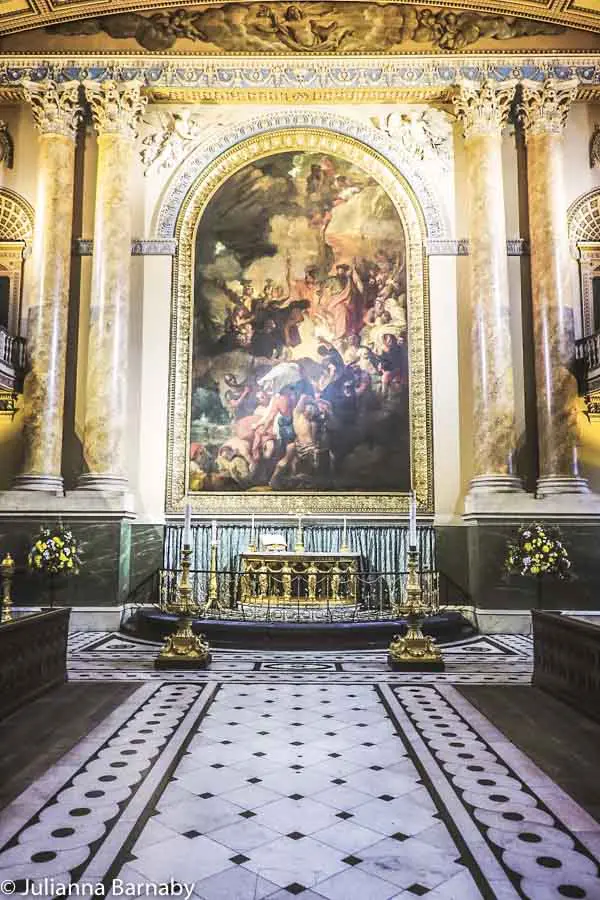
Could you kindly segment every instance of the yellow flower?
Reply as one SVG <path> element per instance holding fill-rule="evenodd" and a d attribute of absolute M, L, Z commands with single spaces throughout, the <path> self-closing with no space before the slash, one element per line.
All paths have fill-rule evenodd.
<path fill-rule="evenodd" d="M 529 542 L 528 542 L 524 544 L 524 548 L 526 551 L 530 551 L 532 548 L 532 544 Z"/>
<path fill-rule="evenodd" d="M 532 566 L 531 568 L 531 572 L 534 574 L 538 574 L 539 572 L 539 568 L 536 566 Z"/>
<path fill-rule="evenodd" d="M 67 562 L 67 567 L 69 568 L 73 568 L 73 562 L 70 558 Z"/>

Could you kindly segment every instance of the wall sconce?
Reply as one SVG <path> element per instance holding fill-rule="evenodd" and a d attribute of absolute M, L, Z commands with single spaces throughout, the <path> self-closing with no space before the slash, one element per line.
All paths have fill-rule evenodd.
<path fill-rule="evenodd" d="M 593 393 L 584 395 L 585 408 L 583 412 L 589 422 L 600 420 L 600 392 L 595 392 Z"/>

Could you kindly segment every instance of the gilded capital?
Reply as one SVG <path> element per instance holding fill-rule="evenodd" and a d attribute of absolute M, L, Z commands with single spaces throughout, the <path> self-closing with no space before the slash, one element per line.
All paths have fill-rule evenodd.
<path fill-rule="evenodd" d="M 538 134 L 561 134 L 565 126 L 570 107 L 575 98 L 579 84 L 576 79 L 565 81 L 554 79 L 548 79 L 543 82 L 524 80 L 521 85 L 522 89 L 518 107 L 518 116 L 527 136 Z"/>
<path fill-rule="evenodd" d="M 38 82 L 24 81 L 23 86 L 25 97 L 31 106 L 36 127 L 43 134 L 55 133 L 74 139 L 81 114 L 81 108 L 79 102 L 79 81 L 70 81 L 62 83 L 47 80 Z"/>
<path fill-rule="evenodd" d="M 499 82 L 488 79 L 482 82 L 463 80 L 456 85 L 452 94 L 452 100 L 455 113 L 462 123 L 465 137 L 469 138 L 477 135 L 490 135 L 499 134 L 506 122 L 515 93 L 516 81 L 512 80 Z"/>
<path fill-rule="evenodd" d="M 84 82 L 85 95 L 90 107 L 94 124 L 98 135 L 109 134 L 115 134 L 132 139 L 136 137 L 138 121 L 146 104 L 146 98 L 141 95 L 142 81 L 131 81 L 124 83 L 118 83 L 114 80 L 100 83 L 88 81 Z"/>

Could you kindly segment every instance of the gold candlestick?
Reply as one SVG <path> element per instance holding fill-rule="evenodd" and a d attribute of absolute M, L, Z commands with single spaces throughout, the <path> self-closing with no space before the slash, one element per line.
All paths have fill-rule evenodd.
<path fill-rule="evenodd" d="M 182 570 L 174 601 L 166 607 L 168 611 L 177 614 L 178 618 L 176 630 L 173 634 L 168 636 L 162 649 L 155 661 L 155 668 L 159 669 L 180 668 L 206 668 L 210 665 L 211 659 L 210 647 L 204 636 L 194 634 L 192 628 L 192 622 L 194 614 L 199 612 L 193 598 L 193 593 L 189 575 L 191 565 L 190 560 L 192 551 L 190 545 L 184 545 L 182 552 Z"/>
<path fill-rule="evenodd" d="M 295 549 L 294 547 L 296 553 L 304 553 L 305 549 L 304 543 L 302 523 L 302 517 L 299 515 L 296 536 Z"/>
<path fill-rule="evenodd" d="M 210 610 L 218 610 L 222 608 L 221 601 L 219 595 L 219 589 L 217 567 L 217 544 L 215 540 L 211 545 L 210 558 L 209 577 L 207 601 L 204 611 L 204 613 Z"/>
<path fill-rule="evenodd" d="M 0 564 L 2 588 L 2 620 L 7 621 L 12 619 L 12 582 L 14 577 L 15 567 L 14 561 L 8 552 Z"/>
<path fill-rule="evenodd" d="M 398 615 L 405 616 L 407 620 L 407 631 L 405 636 L 395 635 L 388 649 L 388 664 L 393 670 L 408 671 L 444 671 L 444 664 L 441 652 L 434 639 L 423 634 L 422 627 L 423 620 L 431 615 L 431 606 L 423 602 L 423 593 L 419 577 L 419 552 L 413 545 L 408 552 L 408 576 L 406 590 L 406 603 L 396 603 L 394 612 Z"/>

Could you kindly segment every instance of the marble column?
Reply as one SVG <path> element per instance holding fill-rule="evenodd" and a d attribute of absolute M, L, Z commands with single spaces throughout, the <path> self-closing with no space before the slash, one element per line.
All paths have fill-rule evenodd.
<path fill-rule="evenodd" d="M 544 82 L 523 81 L 518 115 L 526 133 L 532 294 L 538 426 L 539 473 L 537 495 L 589 493 L 587 481 L 579 476 L 577 458 L 577 384 L 574 372 L 575 337 L 570 280 L 570 265 L 564 182 L 563 134 L 569 108 L 576 95 L 577 82 L 549 79 Z"/>
<path fill-rule="evenodd" d="M 469 81 L 458 85 L 453 94 L 454 109 L 463 126 L 468 170 L 464 187 L 468 206 L 468 230 L 470 246 L 470 302 L 473 391 L 473 475 L 469 493 L 509 492 L 522 490 L 521 482 L 514 474 L 514 458 L 517 439 L 513 380 L 504 194 L 502 162 L 502 134 L 515 92 L 516 81 L 496 82 L 487 80 L 482 83 Z"/>
<path fill-rule="evenodd" d="M 122 493 L 127 490 L 126 464 L 128 329 L 130 285 L 131 221 L 131 173 L 137 124 L 146 101 L 140 94 L 141 83 L 132 81 L 121 84 L 109 81 L 104 83 L 86 82 L 84 86 L 97 134 L 98 150 L 90 320 L 89 327 L 86 402 L 83 444 L 84 459 L 88 471 L 79 478 L 78 488 Z"/>
<path fill-rule="evenodd" d="M 32 264 L 34 276 L 29 308 L 27 333 L 29 366 L 24 385 L 24 431 L 25 459 L 22 473 L 16 479 L 15 488 L 63 493 L 61 470 L 64 395 L 73 205 L 75 140 L 80 111 L 78 82 L 55 83 L 47 81 L 24 83 L 24 93 L 31 106 L 39 136 L 36 213 L 33 240 Z"/>

